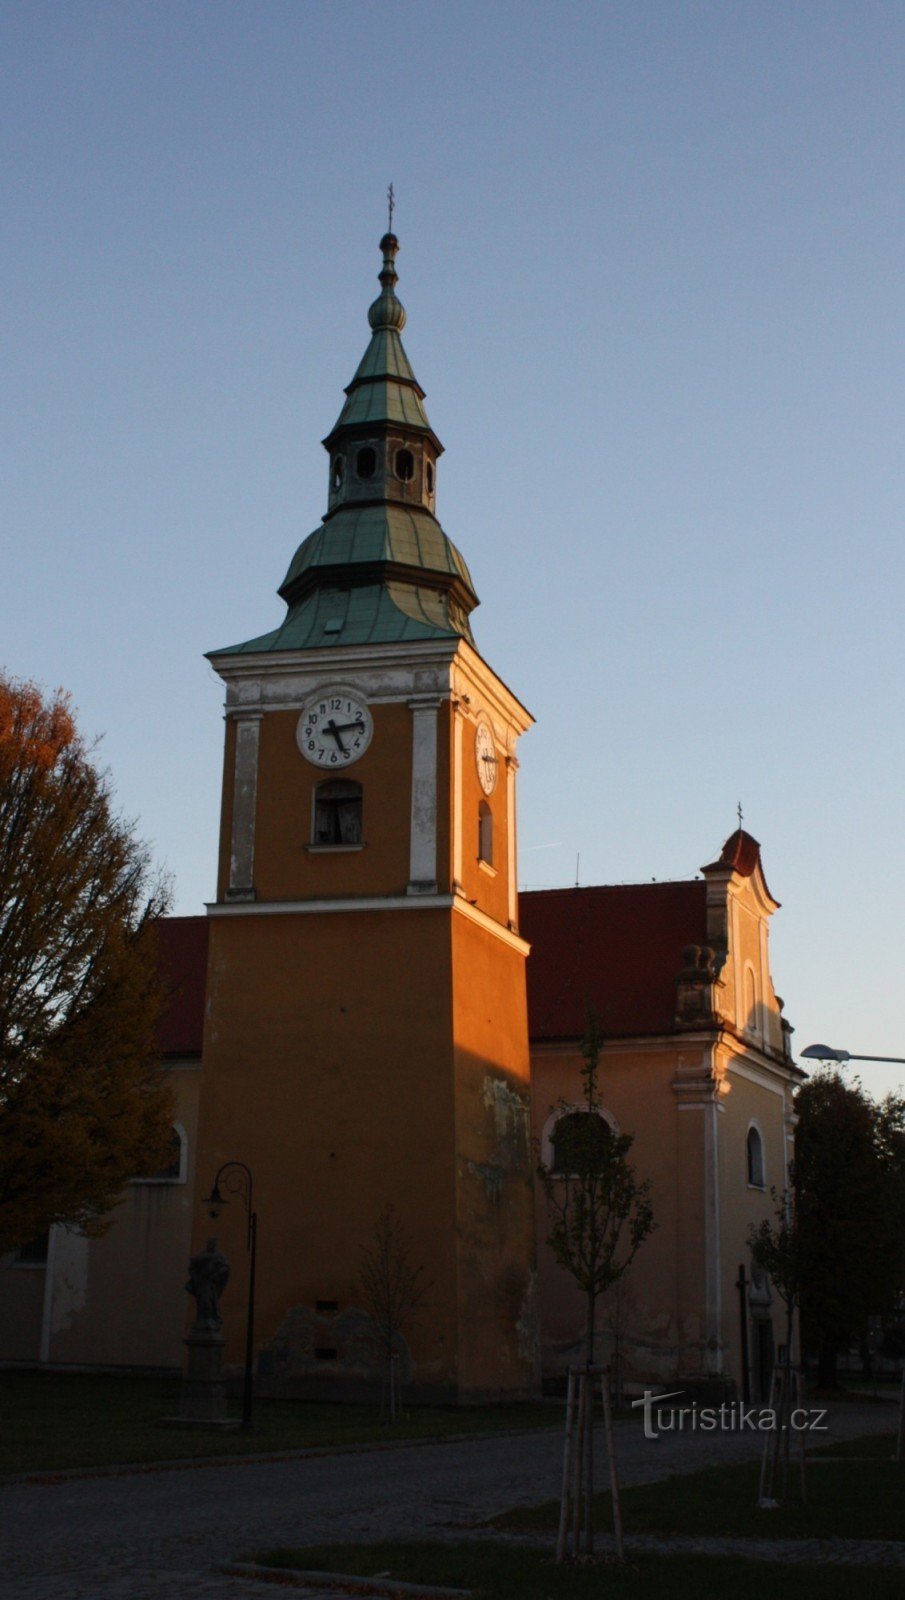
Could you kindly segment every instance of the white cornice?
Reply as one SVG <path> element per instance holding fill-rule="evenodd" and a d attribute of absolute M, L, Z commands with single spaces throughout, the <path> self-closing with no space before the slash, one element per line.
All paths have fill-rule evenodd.
<path fill-rule="evenodd" d="M 382 896 L 270 901 L 218 902 L 205 904 L 207 915 L 211 917 L 241 917 L 372 912 L 404 910 L 411 911 L 451 909 L 455 897 L 450 894 L 429 894 L 414 896 Z"/>
<path fill-rule="evenodd" d="M 501 725 L 520 734 L 533 724 L 532 716 L 471 645 L 462 638 L 434 640 L 230 655 L 226 652 L 211 659 L 213 668 L 227 685 L 226 714 L 246 716 L 260 710 L 299 709 L 307 697 L 327 681 L 349 684 L 373 703 L 395 702 L 419 695 L 457 696 L 477 710 L 490 711 Z"/>
<path fill-rule="evenodd" d="M 216 902 L 205 905 L 209 917 L 247 917 L 283 915 L 300 915 L 397 911 L 418 912 L 428 910 L 455 910 L 510 947 L 527 956 L 531 946 L 511 929 L 502 925 L 460 896 L 449 894 L 427 894 L 409 896 L 359 897 L 281 901 Z"/>
<path fill-rule="evenodd" d="M 456 895 L 453 902 L 454 909 L 512 948 L 527 956 L 530 952 L 531 945 L 513 930 L 503 926 L 466 899 Z"/>

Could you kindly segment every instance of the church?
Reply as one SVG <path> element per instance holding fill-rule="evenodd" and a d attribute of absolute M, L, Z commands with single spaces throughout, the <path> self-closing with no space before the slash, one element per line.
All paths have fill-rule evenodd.
<path fill-rule="evenodd" d="M 580 1107 L 581 1040 L 592 1011 L 603 1026 L 602 1114 L 614 1130 L 634 1135 L 633 1166 L 650 1184 L 656 1228 L 603 1310 L 602 1354 L 617 1355 L 624 1378 L 761 1393 L 773 1361 L 773 1307 L 769 1285 L 752 1271 L 746 1238 L 785 1184 L 798 1072 L 769 970 L 768 926 L 778 904 L 767 887 L 758 844 L 740 825 L 700 876 L 672 883 L 517 893 L 517 744 L 533 718 L 477 650 L 469 618 L 478 601 L 465 559 L 436 519 L 439 442 L 401 339 L 406 314 L 396 294 L 398 238 L 381 239 L 380 293 L 369 308 L 370 341 L 328 435 L 327 513 L 294 555 L 279 590 L 287 611 L 278 629 L 209 653 L 225 688 L 226 727 L 217 893 L 205 917 L 171 918 L 160 926 L 161 961 L 171 999 L 160 1039 L 176 1102 L 172 1160 L 162 1173 L 134 1181 L 101 1240 L 64 1228 L 0 1264 L 0 1359 L 36 1364 L 178 1369 L 187 1325 L 185 1262 L 214 1230 L 233 1270 L 223 1302 L 228 1368 L 242 1369 L 250 1214 L 256 1220 L 255 1381 L 260 1393 L 349 1398 L 373 1393 L 378 1354 L 361 1287 L 362 1260 L 388 1207 L 426 1291 L 398 1346 L 410 1398 L 458 1403 L 526 1397 L 556 1383 L 582 1350 L 583 1306 L 545 1244 L 549 1226 L 535 1174 L 539 1160 L 555 1170 L 555 1123 Z M 240 1162 L 252 1181 L 241 1195 L 228 1187 L 215 1225 L 208 1204 L 222 1169 Z"/>

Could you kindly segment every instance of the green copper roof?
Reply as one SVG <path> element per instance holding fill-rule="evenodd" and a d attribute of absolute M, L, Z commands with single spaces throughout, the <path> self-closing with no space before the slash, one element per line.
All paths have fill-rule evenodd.
<path fill-rule="evenodd" d="M 430 425 L 418 391 L 410 386 L 380 379 L 371 381 L 360 387 L 351 388 L 342 410 L 328 438 L 332 439 L 339 429 L 346 427 L 390 423 L 430 431 Z"/>
<path fill-rule="evenodd" d="M 397 329 L 379 326 L 374 331 L 367 349 L 346 392 L 349 393 L 357 384 L 383 378 L 387 378 L 412 385 L 423 399 L 423 392 L 417 382 Z"/>
<path fill-rule="evenodd" d="M 371 340 L 349 387 L 339 420 L 324 442 L 331 454 L 328 509 L 322 524 L 298 548 L 279 591 L 287 606 L 287 617 L 277 630 L 211 653 L 211 657 L 452 637 L 472 638 L 468 615 L 478 602 L 466 563 L 435 517 L 435 464 L 442 448 L 432 430 L 422 403 L 424 397 L 399 337 L 407 316 L 395 294 L 397 238 L 389 233 L 382 240 L 381 293 L 368 310 Z"/>
<path fill-rule="evenodd" d="M 406 311 L 394 292 L 398 277 L 395 268 L 395 257 L 399 247 L 395 236 L 389 233 L 381 241 L 383 267 L 379 276 L 383 291 L 369 308 L 368 319 L 373 332 L 370 343 L 346 391 L 347 399 L 338 418 L 325 442 L 329 447 L 341 429 L 386 423 L 419 429 L 433 435 L 423 404 L 424 392 L 417 381 L 401 341 L 401 331 L 406 321 Z M 438 453 L 442 448 L 437 440 Z"/>
<path fill-rule="evenodd" d="M 282 625 L 270 633 L 225 649 L 209 652 L 213 656 L 307 649 L 337 645 L 366 645 L 460 636 L 474 643 L 466 613 L 450 593 L 431 588 L 392 581 L 345 588 L 331 587 L 311 591 L 302 601 L 290 608 Z"/>
<path fill-rule="evenodd" d="M 380 504 L 361 506 L 345 505 L 306 539 L 296 552 L 279 592 L 290 602 L 301 578 L 319 568 L 349 567 L 386 563 L 457 579 L 467 587 L 473 603 L 477 603 L 469 571 L 460 553 L 433 516 L 422 508 Z M 418 582 L 418 571 L 412 573 L 413 581 Z"/>

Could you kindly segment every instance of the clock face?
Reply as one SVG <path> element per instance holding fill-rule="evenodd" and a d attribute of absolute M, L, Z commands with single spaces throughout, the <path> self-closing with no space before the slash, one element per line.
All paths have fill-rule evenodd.
<path fill-rule="evenodd" d="M 482 789 L 488 795 L 492 793 L 496 785 L 498 764 L 493 733 L 488 723 L 482 722 L 477 725 L 475 737 L 475 755 L 478 774 Z"/>
<path fill-rule="evenodd" d="M 296 738 L 301 754 L 314 766 L 332 771 L 341 770 L 356 761 L 367 749 L 373 735 L 373 723 L 369 710 L 362 700 L 340 688 L 330 688 L 306 701 L 297 724 Z"/>

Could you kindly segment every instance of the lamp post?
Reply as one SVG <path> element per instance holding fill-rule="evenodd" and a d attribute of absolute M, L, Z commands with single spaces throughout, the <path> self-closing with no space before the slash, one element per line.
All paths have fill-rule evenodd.
<path fill-rule="evenodd" d="M 244 1162 L 232 1160 L 222 1164 L 216 1174 L 210 1195 L 204 1198 L 212 1218 L 218 1217 L 220 1210 L 229 1201 L 220 1188 L 221 1178 L 228 1193 L 240 1197 L 245 1208 L 247 1224 L 246 1242 L 249 1253 L 249 1276 L 242 1416 L 241 1428 L 250 1430 L 252 1423 L 253 1390 L 254 1316 L 257 1226 L 257 1214 L 253 1207 L 253 1183 L 251 1171 Z"/>
<path fill-rule="evenodd" d="M 881 1056 L 858 1055 L 823 1044 L 814 1044 L 802 1050 L 800 1054 L 803 1058 L 814 1059 L 844 1065 L 851 1061 L 865 1061 L 896 1064 L 905 1064 L 905 1058 L 896 1058 Z"/>
<path fill-rule="evenodd" d="M 905 1064 L 905 1058 L 900 1058 L 860 1055 L 819 1043 L 807 1047 L 801 1053 L 802 1057 L 840 1065 L 845 1065 L 852 1061 L 865 1061 L 889 1064 Z M 896 1460 L 901 1463 L 905 1462 L 905 1369 L 903 1369 L 899 1411 L 899 1423 L 897 1437 Z"/>

